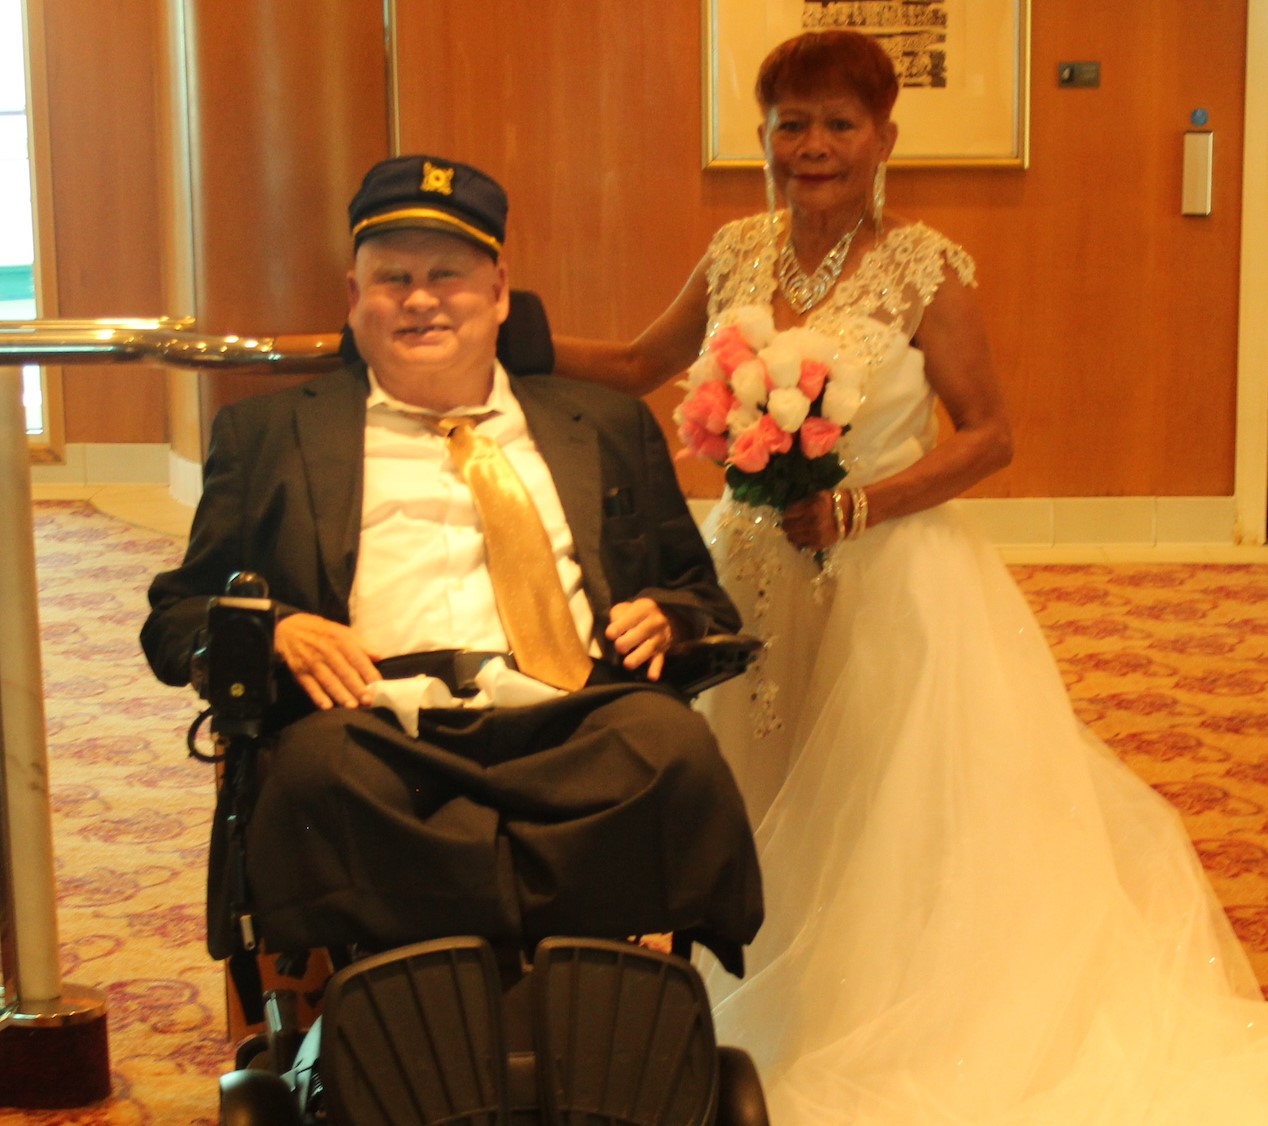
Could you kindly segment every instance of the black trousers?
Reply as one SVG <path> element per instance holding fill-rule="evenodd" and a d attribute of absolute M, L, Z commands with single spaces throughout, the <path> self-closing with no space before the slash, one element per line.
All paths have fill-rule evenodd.
<path fill-rule="evenodd" d="M 552 934 L 616 937 L 666 931 L 685 933 L 710 947 L 733 972 L 742 972 L 742 948 L 755 934 L 762 917 L 760 879 L 751 834 L 740 796 L 706 723 L 676 696 L 649 687 L 595 686 L 543 705 L 482 711 L 432 710 L 420 712 L 420 735 L 411 739 L 386 712 L 337 709 L 311 715 L 287 727 L 261 759 L 258 797 L 247 836 L 247 872 L 257 925 L 271 951 L 288 951 L 355 942 L 382 948 L 444 935 L 473 934 L 530 945 Z"/>

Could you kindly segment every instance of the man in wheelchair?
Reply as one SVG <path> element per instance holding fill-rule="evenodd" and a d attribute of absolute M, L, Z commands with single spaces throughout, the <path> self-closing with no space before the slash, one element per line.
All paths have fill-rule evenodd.
<path fill-rule="evenodd" d="M 526 956 L 548 935 L 624 936 L 670 931 L 706 945 L 735 974 L 762 917 L 759 871 L 742 802 L 710 732 L 666 674 L 675 645 L 739 627 L 679 490 L 659 427 L 643 403 L 592 386 L 546 376 L 510 376 L 496 358 L 498 331 L 509 309 L 503 189 L 476 169 L 434 157 L 401 157 L 373 167 L 349 207 L 355 262 L 348 276 L 349 323 L 360 359 L 302 386 L 230 405 L 217 416 L 189 546 L 181 566 L 154 579 L 141 644 L 162 682 L 186 684 L 210 607 L 233 574 L 250 571 L 266 582 L 279 688 L 267 711 L 245 846 L 245 879 L 254 931 L 272 953 L 352 945 L 371 952 L 461 933 Z M 234 865 L 214 846 L 209 898 L 233 897 Z M 212 910 L 208 938 L 214 956 L 226 957 L 241 941 Z"/>

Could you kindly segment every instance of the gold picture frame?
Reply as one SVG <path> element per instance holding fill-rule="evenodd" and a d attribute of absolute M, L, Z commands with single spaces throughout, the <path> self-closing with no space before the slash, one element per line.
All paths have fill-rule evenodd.
<path fill-rule="evenodd" d="M 759 65 L 771 47 L 811 26 L 848 26 L 877 35 L 890 49 L 904 78 L 893 117 L 900 129 L 892 166 L 1027 168 L 1029 161 L 1030 0 L 760 0 L 703 0 L 704 164 L 707 169 L 760 166 L 762 157 L 757 137 L 758 113 L 752 93 Z"/>

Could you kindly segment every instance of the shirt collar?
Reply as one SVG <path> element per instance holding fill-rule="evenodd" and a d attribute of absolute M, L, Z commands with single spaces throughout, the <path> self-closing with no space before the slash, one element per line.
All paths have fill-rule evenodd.
<path fill-rule="evenodd" d="M 367 364 L 367 372 L 370 388 L 367 398 L 367 410 L 379 408 L 410 416 L 436 418 L 469 415 L 485 416 L 506 413 L 515 400 L 510 385 L 509 377 L 499 361 L 495 360 L 492 389 L 486 403 L 463 406 L 446 411 L 438 411 L 403 402 L 384 389 L 372 369 Z"/>

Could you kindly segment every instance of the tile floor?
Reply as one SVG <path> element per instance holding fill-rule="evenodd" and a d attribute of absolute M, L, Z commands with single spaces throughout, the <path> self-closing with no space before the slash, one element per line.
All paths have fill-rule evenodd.
<path fill-rule="evenodd" d="M 193 512 L 192 508 L 175 500 L 165 485 L 114 485 L 80 486 L 32 484 L 32 500 L 87 500 L 104 512 L 118 519 L 183 540 L 187 537 Z"/>

